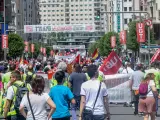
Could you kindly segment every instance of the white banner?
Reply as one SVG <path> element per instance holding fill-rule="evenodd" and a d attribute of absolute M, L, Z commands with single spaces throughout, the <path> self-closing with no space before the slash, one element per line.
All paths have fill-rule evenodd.
<path fill-rule="evenodd" d="M 106 75 L 105 78 L 106 78 L 105 81 L 104 81 L 107 87 L 109 96 L 109 101 L 113 103 L 118 103 L 131 102 L 131 93 L 130 89 L 129 85 L 130 87 L 129 75 L 125 74 L 117 74 L 113 75 Z"/>
<path fill-rule="evenodd" d="M 92 25 L 78 24 L 80 25 L 69 25 L 66 24 L 62 25 L 24 25 L 24 33 L 44 33 L 59 32 L 94 32 L 94 25 L 90 24 Z"/>
<path fill-rule="evenodd" d="M 53 45 L 53 49 L 59 49 L 57 50 L 62 49 L 85 49 L 85 45 Z"/>
<path fill-rule="evenodd" d="M 55 55 L 55 60 L 62 60 L 62 59 L 67 61 L 69 63 L 73 61 L 76 57 L 76 55 L 74 54 L 70 55 L 62 56 Z"/>

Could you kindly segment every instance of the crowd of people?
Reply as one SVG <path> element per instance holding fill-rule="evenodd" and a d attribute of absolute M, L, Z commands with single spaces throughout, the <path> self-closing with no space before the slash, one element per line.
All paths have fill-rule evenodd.
<path fill-rule="evenodd" d="M 0 84 L 1 93 L 0 98 L 0 112 L 4 119 L 9 120 L 70 120 L 103 120 L 107 119 L 110 120 L 109 97 L 107 89 L 105 83 L 102 81 L 106 79 L 104 75 L 99 69 L 101 64 L 93 60 L 89 63 L 84 62 L 83 64 L 76 63 L 73 65 L 67 65 L 63 60 L 56 62 L 52 61 L 42 62 L 38 60 L 32 61 L 26 61 L 22 63 L 18 63 L 17 61 L 12 61 L 4 65 L 0 64 L 0 77 L 1 75 Z M 156 114 L 158 107 L 158 100 L 160 97 L 160 72 L 156 65 L 152 65 L 152 68 L 148 70 L 145 70 L 142 64 L 137 64 L 134 70 L 129 62 L 125 62 L 123 66 L 119 70 L 117 74 L 128 74 L 130 81 L 130 87 L 132 94 L 132 100 L 129 104 L 134 106 L 135 108 L 134 114 L 136 115 L 142 112 L 144 116 L 144 120 L 148 120 L 151 115 L 151 120 L 155 120 Z M 47 74 L 52 78 L 49 78 L 50 82 L 50 89 L 49 93 L 44 91 L 45 85 L 45 79 L 39 74 Z M 79 111 L 78 116 L 77 115 L 77 110 Z M 50 75 L 50 71 L 52 71 Z"/>

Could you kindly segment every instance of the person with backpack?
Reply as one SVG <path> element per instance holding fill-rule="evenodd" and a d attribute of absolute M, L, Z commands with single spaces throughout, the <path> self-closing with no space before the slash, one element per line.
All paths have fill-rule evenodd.
<path fill-rule="evenodd" d="M 56 106 L 49 96 L 48 93 L 44 93 L 45 83 L 45 81 L 43 77 L 38 75 L 33 79 L 31 86 L 32 86 L 32 90 L 26 94 L 24 96 L 21 102 L 20 107 L 21 108 L 19 108 L 22 115 L 26 118 L 28 119 L 26 120 L 46 120 L 50 119 L 52 115 L 56 109 Z M 46 105 L 49 105 L 51 109 L 49 113 L 49 115 L 46 110 Z M 27 113 L 26 115 L 25 108 L 27 108 Z"/>
<path fill-rule="evenodd" d="M 36 77 L 36 74 L 34 74 L 33 67 L 33 65 L 29 64 L 28 67 L 28 72 L 27 70 L 26 74 L 23 75 L 23 79 L 25 83 L 27 83 L 31 84 L 32 79 Z"/>
<path fill-rule="evenodd" d="M 20 72 L 18 71 L 13 71 L 11 74 L 11 80 L 10 78 L 11 85 L 8 89 L 7 91 L 6 100 L 4 107 L 4 118 L 8 120 L 25 120 L 25 118 L 20 114 L 19 109 L 20 103 L 24 94 L 28 92 L 30 88 L 29 88 L 28 84 L 27 87 L 23 81 L 22 81 Z"/>
<path fill-rule="evenodd" d="M 154 72 L 150 71 L 149 71 L 145 74 L 144 79 L 141 83 L 139 87 L 139 111 L 140 113 L 144 113 L 144 120 L 149 120 L 149 115 L 151 118 L 151 120 L 155 120 L 156 112 L 156 102 L 155 98 L 158 94 L 155 84 L 154 79 L 155 77 Z"/>

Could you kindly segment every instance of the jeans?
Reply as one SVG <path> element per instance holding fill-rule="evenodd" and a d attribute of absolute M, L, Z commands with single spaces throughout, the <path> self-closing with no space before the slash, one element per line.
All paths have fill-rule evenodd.
<path fill-rule="evenodd" d="M 105 120 L 105 115 L 94 115 L 93 118 L 93 120 Z"/>
<path fill-rule="evenodd" d="M 136 96 L 134 90 L 133 92 L 133 102 L 135 107 L 135 111 L 134 114 L 138 114 L 138 110 L 139 98 L 139 94 L 137 95 Z"/>
<path fill-rule="evenodd" d="M 13 116 L 9 116 L 8 115 L 7 120 L 25 120 L 27 119 L 23 117 L 25 116 L 19 115 L 15 115 Z"/>
<path fill-rule="evenodd" d="M 52 118 L 52 120 L 70 120 L 70 117 L 65 117 L 63 118 Z"/>
<path fill-rule="evenodd" d="M 76 110 L 80 108 L 80 96 L 78 96 L 74 95 L 75 101 L 76 99 L 76 104 L 71 104 L 71 108 L 72 120 L 77 120 L 77 117 Z"/>

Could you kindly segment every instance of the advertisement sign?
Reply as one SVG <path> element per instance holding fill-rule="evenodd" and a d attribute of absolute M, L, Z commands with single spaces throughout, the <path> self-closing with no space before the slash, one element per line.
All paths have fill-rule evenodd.
<path fill-rule="evenodd" d="M 77 25 L 69 25 L 66 24 L 62 25 L 24 25 L 24 33 L 44 33 L 59 32 L 93 32 L 94 30 L 94 25 L 87 25 L 83 24 Z"/>
<path fill-rule="evenodd" d="M 122 63 L 117 54 L 115 53 L 117 52 L 112 51 L 109 55 L 105 60 L 103 64 L 100 68 L 100 71 L 102 71 L 104 75 L 109 75 L 116 74 L 121 66 L 122 64 Z"/>
<path fill-rule="evenodd" d="M 111 36 L 111 47 L 114 48 L 116 47 L 116 36 Z"/>
<path fill-rule="evenodd" d="M 121 20 L 120 13 L 117 13 L 117 32 L 119 33 L 121 29 Z M 121 4 L 120 5 L 121 1 L 119 0 L 117 0 L 117 12 L 120 12 L 121 10 L 121 6 L 120 8 Z"/>
<path fill-rule="evenodd" d="M 126 31 L 124 30 L 120 32 L 120 43 L 125 45 L 126 43 Z"/>
<path fill-rule="evenodd" d="M 52 49 L 50 52 L 50 56 L 53 56 L 54 55 L 54 51 Z"/>
<path fill-rule="evenodd" d="M 108 92 L 109 96 L 108 94 L 109 98 L 109 102 L 116 103 L 125 103 L 125 102 L 129 103 L 131 102 L 131 98 L 130 83 L 131 83 L 129 79 L 130 76 L 126 74 L 116 74 L 114 75 L 106 75 L 105 78 L 104 82 L 106 85 Z"/>
<path fill-rule="evenodd" d="M 28 52 L 28 47 L 29 43 L 26 41 L 24 42 L 25 46 L 25 52 Z"/>
<path fill-rule="evenodd" d="M 57 50 L 62 49 L 85 49 L 85 45 L 53 45 L 53 49 L 59 49 Z"/>
<path fill-rule="evenodd" d="M 2 49 L 4 49 L 8 48 L 8 35 L 2 35 Z"/>
<path fill-rule="evenodd" d="M 31 44 L 31 52 L 34 53 L 34 44 Z"/>
<path fill-rule="evenodd" d="M 46 48 L 43 48 L 43 54 L 46 55 Z"/>
<path fill-rule="evenodd" d="M 145 38 L 146 40 L 145 35 L 145 24 L 143 23 L 137 23 L 136 26 L 137 36 L 137 40 L 140 44 L 141 43 L 145 42 Z"/>

